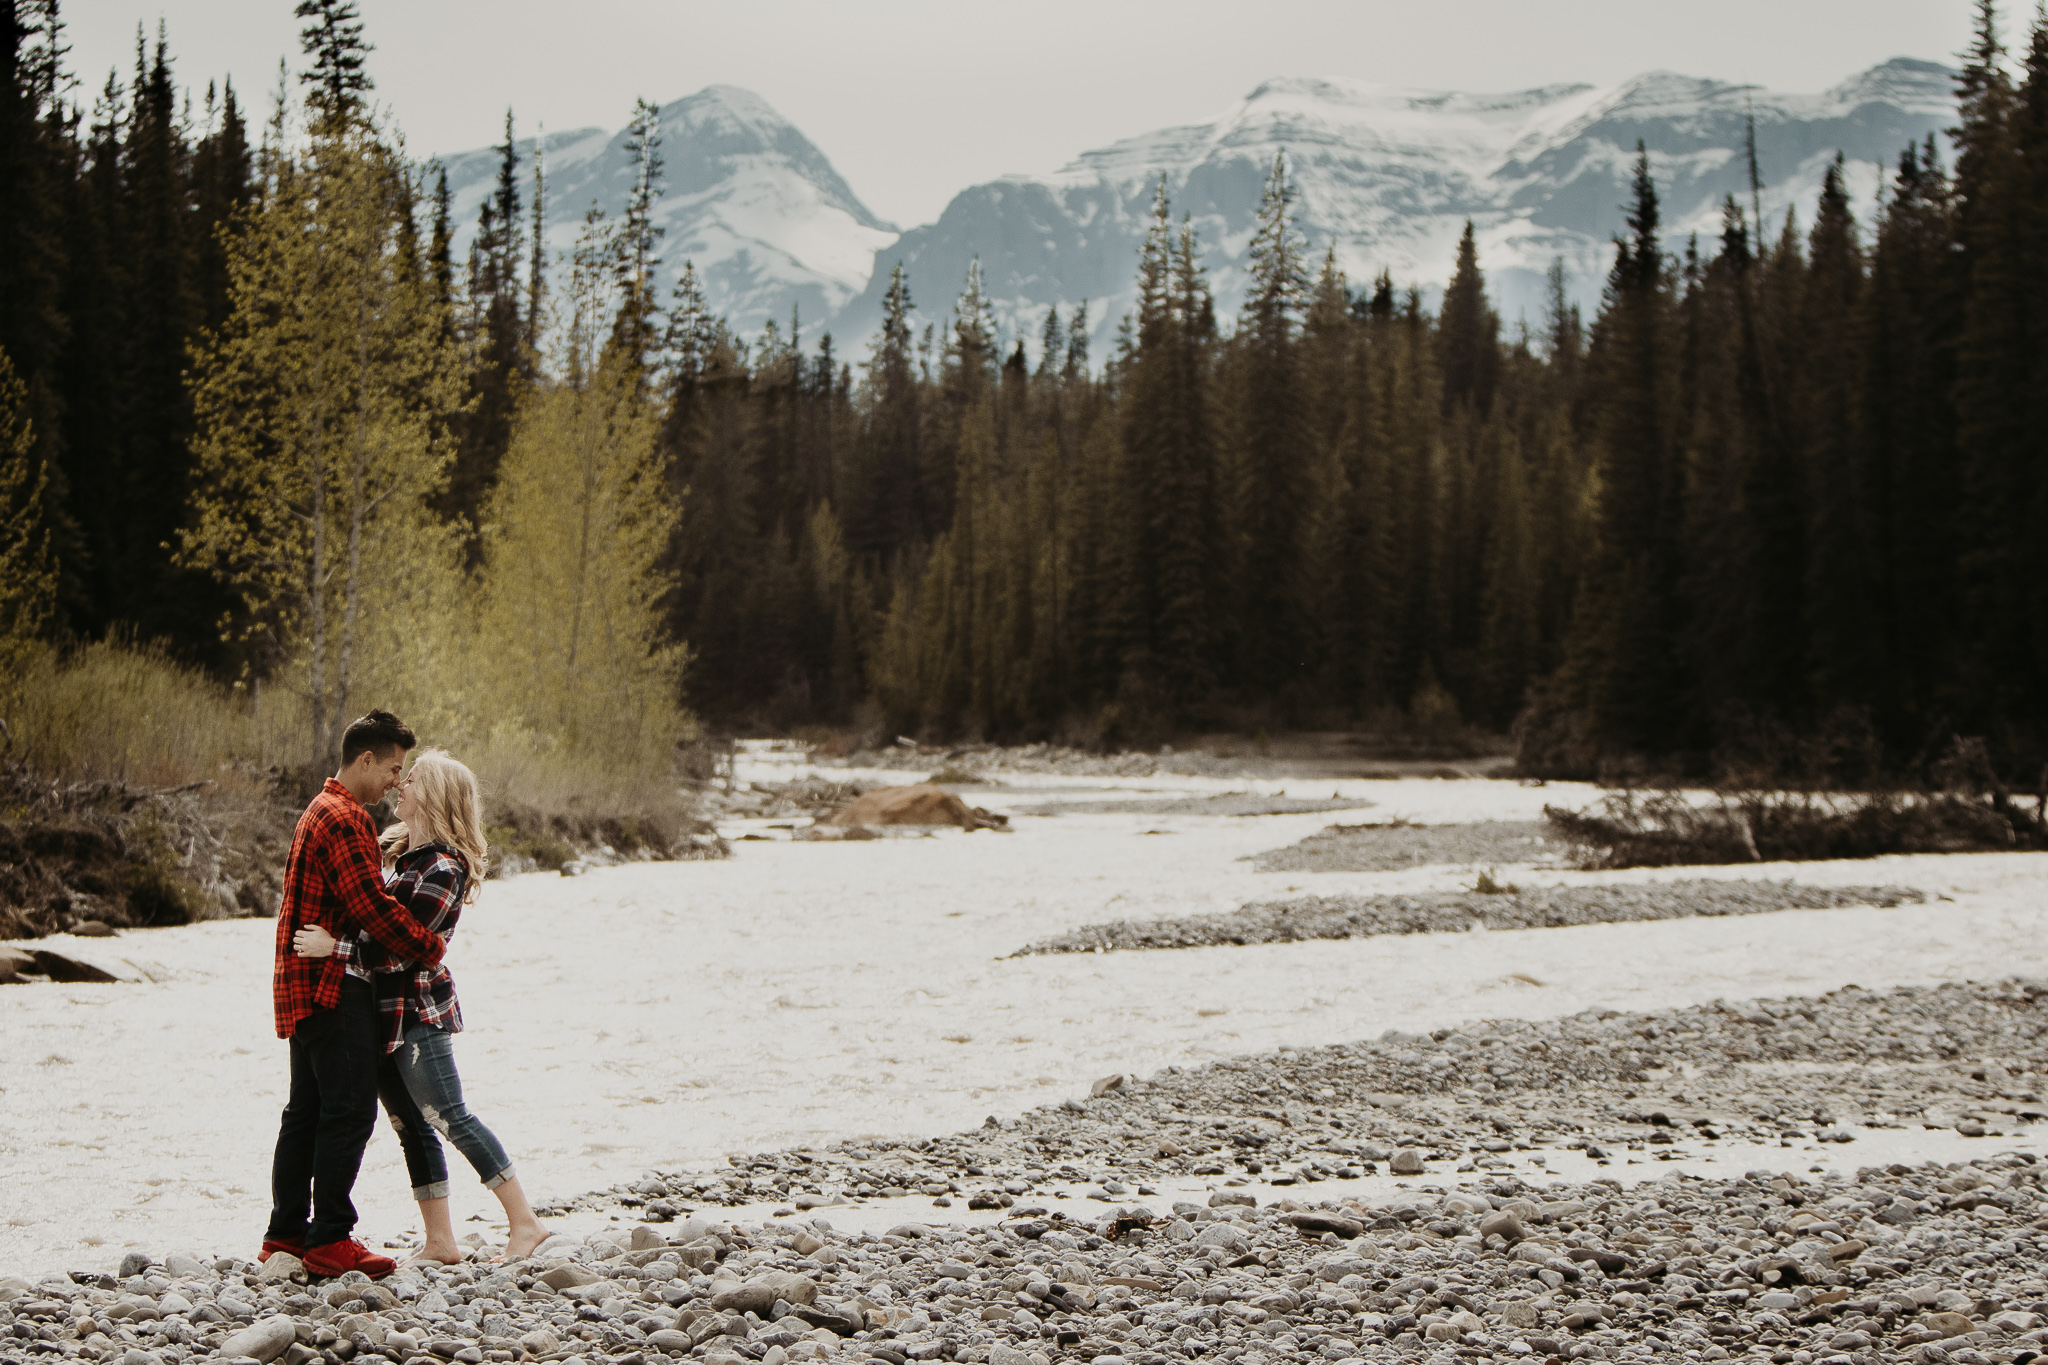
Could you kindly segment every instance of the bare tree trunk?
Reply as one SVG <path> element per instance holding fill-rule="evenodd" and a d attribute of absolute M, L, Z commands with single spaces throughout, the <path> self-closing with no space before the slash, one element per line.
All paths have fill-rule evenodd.
<path fill-rule="evenodd" d="M 312 552 L 308 575 L 308 598 L 311 621 L 311 646 L 309 668 L 309 692 L 312 756 L 316 764 L 324 762 L 331 752 L 330 733 L 327 727 L 325 674 L 326 658 L 326 506 L 324 473 L 317 434 L 307 453 L 306 463 L 310 476 L 310 519 L 312 527 Z"/>
<path fill-rule="evenodd" d="M 338 736 L 347 722 L 353 640 L 359 612 L 361 584 L 361 543 L 367 505 L 364 475 L 368 452 L 366 408 L 370 369 L 367 353 L 366 325 L 361 304 L 365 291 L 358 291 L 356 409 L 351 448 L 350 514 L 342 632 L 334 709 L 334 731 Z"/>
<path fill-rule="evenodd" d="M 582 446 L 581 471 L 582 478 L 579 535 L 574 581 L 575 595 L 571 616 L 566 663 L 567 669 L 572 675 L 577 661 L 584 602 L 587 595 L 592 509 L 597 481 L 595 471 L 597 452 L 593 447 L 596 443 L 586 438 L 578 442 Z M 602 385 L 601 374 L 599 381 L 582 395 L 586 403 L 597 397 L 593 391 Z M 585 410 L 586 423 L 578 423 L 587 433 L 588 409 Z"/>

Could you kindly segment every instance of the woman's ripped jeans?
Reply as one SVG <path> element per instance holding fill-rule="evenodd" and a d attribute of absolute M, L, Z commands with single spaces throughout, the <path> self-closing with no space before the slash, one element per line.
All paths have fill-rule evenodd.
<path fill-rule="evenodd" d="M 466 1108 L 452 1054 L 453 1035 L 424 1024 L 409 1028 L 400 1047 L 384 1056 L 378 1071 L 379 1096 L 399 1139 L 416 1200 L 445 1199 L 449 1193 L 447 1163 L 437 1135 L 447 1138 L 475 1169 L 486 1189 L 494 1189 L 515 1174 L 505 1150 L 489 1129 Z"/>

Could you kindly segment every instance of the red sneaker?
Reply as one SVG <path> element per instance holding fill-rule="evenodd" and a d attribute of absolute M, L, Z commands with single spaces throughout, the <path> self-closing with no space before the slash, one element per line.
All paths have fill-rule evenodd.
<path fill-rule="evenodd" d="M 302 1258 L 305 1252 L 303 1237 L 278 1240 L 268 1240 L 263 1243 L 258 1260 L 258 1264 L 265 1262 L 274 1254 L 283 1252 Z"/>
<path fill-rule="evenodd" d="M 372 1253 L 361 1243 L 352 1238 L 308 1248 L 302 1258 L 309 1273 L 324 1277 L 337 1277 L 352 1270 L 359 1271 L 374 1279 L 388 1275 L 396 1269 L 396 1263 L 390 1258 Z"/>

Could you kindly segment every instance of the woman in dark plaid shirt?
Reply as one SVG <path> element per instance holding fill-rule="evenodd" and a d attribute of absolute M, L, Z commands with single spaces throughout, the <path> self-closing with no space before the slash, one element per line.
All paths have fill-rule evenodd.
<path fill-rule="evenodd" d="M 320 928 L 300 930 L 298 948 L 316 957 L 330 952 L 344 961 L 346 972 L 374 984 L 386 1051 L 379 1072 L 379 1095 L 400 1141 L 425 1228 L 425 1242 L 417 1258 L 452 1264 L 464 1259 L 451 1225 L 447 1162 L 436 1133 L 453 1143 L 501 1203 L 508 1221 L 507 1259 L 527 1255 L 549 1235 L 533 1212 L 502 1144 L 466 1107 L 452 1054 L 453 1035 L 463 1028 L 459 1004 L 448 968 L 399 961 L 365 938 L 334 939 Z M 463 905 L 475 898 L 488 865 L 474 773 L 442 750 L 421 751 L 400 791 L 399 822 L 383 834 L 387 889 L 425 928 L 447 940 L 455 930 Z"/>

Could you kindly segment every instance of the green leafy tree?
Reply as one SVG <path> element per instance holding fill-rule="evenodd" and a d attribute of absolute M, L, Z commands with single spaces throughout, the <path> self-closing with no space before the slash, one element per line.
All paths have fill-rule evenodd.
<path fill-rule="evenodd" d="M 413 208 L 407 172 L 368 123 L 339 120 L 315 99 L 316 131 L 303 153 L 267 146 L 264 198 L 229 251 L 232 308 L 226 326 L 193 355 L 198 470 L 191 525 L 180 535 L 182 562 L 215 575 L 237 593 L 248 616 L 297 658 L 308 710 L 308 760 L 333 762 L 342 729 L 361 703 L 365 670 L 403 670 L 404 656 L 390 652 L 409 619 L 407 593 L 436 577 L 435 549 L 446 542 L 422 520 L 448 460 L 447 425 L 461 402 L 462 367 L 449 346 L 430 280 L 402 247 Z"/>
<path fill-rule="evenodd" d="M 566 297 L 567 315 L 554 379 L 524 396 L 499 480 L 487 507 L 478 617 L 482 637 L 494 655 L 492 713 L 576 751 L 614 755 L 651 754 L 658 763 L 689 728 L 681 703 L 681 675 L 688 651 L 665 632 L 661 602 L 670 585 L 662 566 L 677 516 L 658 459 L 659 412 L 648 400 L 638 356 L 616 341 L 621 308 L 615 227 L 593 218 L 578 249 Z"/>

